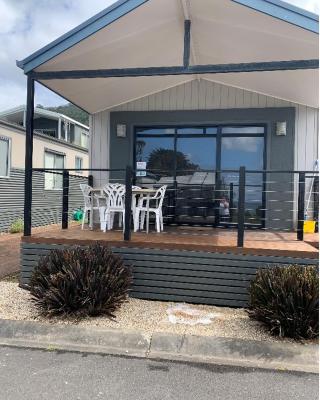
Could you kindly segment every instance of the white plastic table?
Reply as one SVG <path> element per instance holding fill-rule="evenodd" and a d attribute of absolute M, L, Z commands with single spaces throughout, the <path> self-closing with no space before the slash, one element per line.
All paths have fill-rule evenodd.
<path fill-rule="evenodd" d="M 146 197 L 147 214 L 146 221 L 146 233 L 149 233 L 149 213 L 150 199 L 151 195 L 155 194 L 157 190 L 158 189 L 150 188 L 142 188 L 138 189 L 136 187 L 132 189 L 132 194 L 135 195 L 142 196 Z M 97 188 L 92 188 L 91 192 L 97 197 L 100 198 L 104 198 L 106 197 L 103 191 L 103 187 L 95 187 Z"/>

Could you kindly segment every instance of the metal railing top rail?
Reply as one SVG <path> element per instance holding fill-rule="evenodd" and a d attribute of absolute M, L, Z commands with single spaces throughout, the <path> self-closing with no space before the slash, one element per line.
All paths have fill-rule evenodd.
<path fill-rule="evenodd" d="M 76 171 L 91 172 L 125 172 L 127 168 L 64 168 L 32 168 L 32 171 L 44 172 L 65 171 L 71 171 L 78 172 Z M 272 170 L 268 169 L 256 170 L 245 169 L 245 173 L 279 173 L 294 174 L 298 173 L 311 174 L 319 174 L 319 171 L 303 170 Z M 223 169 L 219 170 L 215 169 L 177 169 L 175 171 L 181 173 L 190 172 L 225 173 L 239 173 L 239 169 Z M 132 172 L 171 172 L 175 170 L 172 169 L 157 169 L 149 168 L 143 169 L 131 168 Z"/>
<path fill-rule="evenodd" d="M 66 171 L 76 171 L 74 172 L 81 171 L 87 172 L 91 171 L 104 172 L 102 171 L 109 172 L 115 172 L 119 171 L 124 172 L 127 170 L 125 169 L 107 169 L 87 168 L 88 169 L 80 168 L 32 168 L 32 171 L 44 172 L 48 172 L 61 171 L 61 172 Z"/>

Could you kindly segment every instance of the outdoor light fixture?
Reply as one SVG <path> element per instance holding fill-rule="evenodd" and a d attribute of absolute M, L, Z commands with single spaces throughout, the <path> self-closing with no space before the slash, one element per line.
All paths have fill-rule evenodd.
<path fill-rule="evenodd" d="M 286 121 L 282 121 L 280 122 L 276 122 L 276 135 L 279 136 L 286 136 L 287 130 L 287 125 Z"/>
<path fill-rule="evenodd" d="M 126 125 L 124 124 L 117 124 L 117 137 L 120 137 L 125 138 L 126 136 Z"/>

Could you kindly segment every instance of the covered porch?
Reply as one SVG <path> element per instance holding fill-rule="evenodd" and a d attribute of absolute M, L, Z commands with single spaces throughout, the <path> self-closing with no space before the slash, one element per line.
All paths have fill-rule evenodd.
<path fill-rule="evenodd" d="M 247 304 L 247 286 L 258 268 L 276 264 L 314 264 L 317 256 L 315 235 L 304 236 L 304 219 L 317 220 L 318 172 L 317 164 L 318 122 L 318 25 L 316 16 L 280 1 L 205 0 L 121 0 L 99 14 L 19 63 L 28 78 L 24 236 L 22 240 L 22 282 L 26 284 L 39 257 L 52 249 L 78 244 L 86 246 L 97 241 L 110 246 L 130 264 L 134 264 L 135 284 L 133 295 L 144 298 L 190 301 L 237 306 Z M 90 114 L 90 151 L 89 186 L 98 189 L 111 182 L 125 184 L 125 232 L 115 230 L 106 232 L 67 226 L 72 211 L 69 206 L 70 177 L 80 170 L 32 168 L 32 152 L 35 80 L 82 108 Z M 62 174 L 61 200 L 62 208 L 62 228 L 41 234 L 32 234 L 32 176 L 34 172 Z M 168 185 L 164 233 L 133 232 L 131 216 L 132 186 L 155 187 Z M 221 218 L 221 203 L 228 203 L 229 213 L 225 219 Z"/>

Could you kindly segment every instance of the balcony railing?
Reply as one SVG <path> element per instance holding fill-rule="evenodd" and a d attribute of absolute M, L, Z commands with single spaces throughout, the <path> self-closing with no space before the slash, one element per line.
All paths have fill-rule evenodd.
<path fill-rule="evenodd" d="M 306 219 L 318 220 L 319 179 L 317 171 L 250 170 L 242 167 L 236 170 L 227 170 L 215 171 L 209 170 L 181 171 L 173 175 L 170 171 L 156 170 L 134 170 L 130 165 L 124 169 L 85 169 L 81 171 L 91 173 L 88 177 L 88 185 L 99 188 L 108 182 L 119 182 L 125 184 L 126 188 L 125 201 L 125 224 L 123 238 L 126 242 L 131 239 L 132 223 L 131 217 L 132 185 L 138 185 L 144 187 L 159 187 L 165 183 L 168 187 L 164 206 L 164 219 L 166 225 L 203 225 L 215 227 L 229 227 L 237 230 L 237 247 L 244 247 L 246 229 L 258 229 L 277 232 L 288 231 L 296 231 L 297 240 L 302 241 L 304 237 L 304 224 Z M 49 170 L 41 168 L 34 168 L 33 172 L 44 173 L 62 174 L 63 182 L 61 193 L 61 221 L 62 229 L 67 229 L 71 213 L 70 206 L 70 180 L 80 171 L 75 169 L 59 169 Z M 221 204 L 224 200 L 228 202 L 229 214 L 225 219 L 221 214 Z M 31 224 L 27 229 L 31 233 Z"/>

